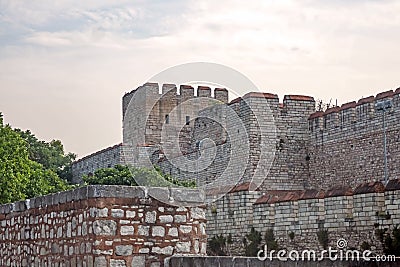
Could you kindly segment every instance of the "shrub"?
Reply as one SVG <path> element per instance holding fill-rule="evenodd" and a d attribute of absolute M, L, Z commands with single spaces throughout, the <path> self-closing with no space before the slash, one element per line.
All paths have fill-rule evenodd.
<path fill-rule="evenodd" d="M 317 233 L 317 237 L 320 244 L 324 249 L 327 249 L 329 242 L 329 233 L 327 229 L 320 229 Z"/>

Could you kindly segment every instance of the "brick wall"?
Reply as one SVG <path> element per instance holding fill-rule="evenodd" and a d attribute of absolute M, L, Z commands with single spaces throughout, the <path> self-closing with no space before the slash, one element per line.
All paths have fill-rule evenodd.
<path fill-rule="evenodd" d="M 174 254 L 204 255 L 206 250 L 205 219 L 203 208 L 199 207 L 188 208 L 175 206 L 184 203 L 179 200 L 184 200 L 186 204 L 200 204 L 202 200 L 200 191 L 181 189 L 171 189 L 170 194 L 174 196 L 175 201 L 168 205 L 161 202 L 151 197 L 153 191 L 158 192 L 164 189 L 117 186 L 89 186 L 69 191 L 0 206 L 0 265 L 5 266 L 127 266 L 131 267 L 152 266 L 162 266 L 165 258 Z"/>

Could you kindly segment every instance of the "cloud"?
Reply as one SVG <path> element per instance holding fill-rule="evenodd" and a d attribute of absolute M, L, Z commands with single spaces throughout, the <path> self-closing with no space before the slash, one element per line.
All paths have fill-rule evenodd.
<path fill-rule="evenodd" d="M 338 98 L 341 103 L 388 89 L 399 84 L 398 69 L 400 58 L 398 47 L 400 32 L 399 22 L 400 3 L 393 1 L 318 1 L 314 0 L 250 1 L 161 1 L 28 1 L 0 1 L 0 106 L 8 122 L 21 128 L 30 128 L 46 139 L 61 138 L 70 150 L 83 155 L 120 141 L 121 124 L 120 99 L 123 93 L 139 85 L 155 74 L 170 66 L 191 61 L 209 61 L 227 65 L 245 74 L 264 90 L 281 94 L 308 94 L 322 99 Z"/>

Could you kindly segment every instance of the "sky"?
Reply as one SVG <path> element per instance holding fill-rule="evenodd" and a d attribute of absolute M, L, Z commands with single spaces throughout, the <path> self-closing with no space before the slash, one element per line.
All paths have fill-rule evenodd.
<path fill-rule="evenodd" d="M 80 157 L 122 141 L 122 122 L 121 99 L 124 93 L 136 88 L 158 73 L 172 66 L 192 62 L 211 62 L 226 65 L 247 76 L 260 90 L 278 94 L 281 100 L 285 94 L 302 94 L 326 101 L 336 101 L 340 104 L 400 87 L 400 1 L 380 0 L 273 0 L 254 1 L 154 0 L 107 1 L 103 0 L 71 1 L 58 0 L 26 1 L 0 0 L 0 110 L 3 114 L 5 122 L 22 129 L 29 129 L 43 140 L 61 139 L 67 151 L 76 153 Z M 240 93 L 247 93 L 248 89 L 244 88 Z"/>

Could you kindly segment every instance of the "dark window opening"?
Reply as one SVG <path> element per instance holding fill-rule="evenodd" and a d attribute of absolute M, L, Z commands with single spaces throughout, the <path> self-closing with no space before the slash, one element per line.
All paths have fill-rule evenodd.
<path fill-rule="evenodd" d="M 190 123 L 190 116 L 186 116 L 186 125 L 189 125 Z"/>
<path fill-rule="evenodd" d="M 167 115 L 169 114 L 165 115 L 165 124 L 169 124 L 169 115 Z"/>

